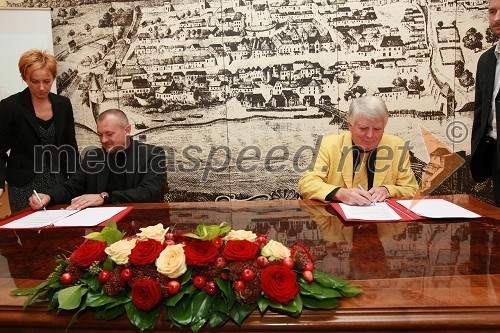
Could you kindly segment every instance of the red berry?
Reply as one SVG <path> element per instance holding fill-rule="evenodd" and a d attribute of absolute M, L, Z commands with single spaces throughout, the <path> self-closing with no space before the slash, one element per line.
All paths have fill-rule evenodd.
<path fill-rule="evenodd" d="M 266 244 L 267 242 L 267 237 L 265 236 L 258 236 L 256 240 L 258 242 L 256 243 L 262 244 Z"/>
<path fill-rule="evenodd" d="M 174 295 L 178 293 L 180 289 L 181 286 L 179 282 L 175 280 L 172 280 L 168 282 L 167 287 L 167 293 L 170 295 Z"/>
<path fill-rule="evenodd" d="M 207 282 L 205 277 L 201 275 L 196 275 L 193 280 L 193 284 L 196 288 L 200 289 L 204 288 Z"/>
<path fill-rule="evenodd" d="M 292 258 L 290 257 L 286 257 L 282 259 L 282 265 L 286 267 L 291 269 L 293 268 L 295 263 L 294 262 Z"/>
<path fill-rule="evenodd" d="M 255 273 L 252 269 L 248 268 L 246 268 L 242 271 L 241 275 L 242 279 L 247 282 L 249 282 L 254 279 L 255 275 Z"/>
<path fill-rule="evenodd" d="M 219 256 L 215 258 L 214 264 L 217 269 L 221 269 L 225 267 L 227 263 L 225 258 L 221 256 Z"/>
<path fill-rule="evenodd" d="M 173 240 L 167 240 L 164 242 L 165 246 L 175 245 L 175 241 Z"/>
<path fill-rule="evenodd" d="M 110 272 L 106 270 L 103 270 L 99 273 L 98 278 L 99 282 L 102 284 L 106 283 L 110 278 L 111 277 L 111 273 Z"/>
<path fill-rule="evenodd" d="M 66 272 L 62 274 L 61 279 L 62 284 L 69 284 L 73 282 L 73 276 L 70 272 Z"/>
<path fill-rule="evenodd" d="M 308 270 L 304 270 L 302 273 L 302 274 L 304 278 L 307 282 L 307 283 L 311 283 L 313 280 L 313 274 L 312 272 Z"/>
<path fill-rule="evenodd" d="M 246 285 L 244 281 L 242 280 L 236 280 L 234 284 L 234 287 L 235 291 L 239 292 L 244 290 Z"/>
<path fill-rule="evenodd" d="M 262 268 L 267 266 L 269 262 L 267 258 L 263 256 L 259 256 L 256 260 L 258 266 Z"/>
<path fill-rule="evenodd" d="M 210 281 L 208 282 L 207 282 L 205 287 L 204 289 L 206 293 L 212 296 L 216 294 L 217 293 L 219 289 L 217 285 L 214 281 Z"/>
<path fill-rule="evenodd" d="M 220 276 L 222 279 L 227 280 L 229 279 L 229 275 L 226 273 L 221 273 Z"/>
<path fill-rule="evenodd" d="M 222 247 L 223 246 L 223 242 L 222 238 L 218 237 L 217 237 L 212 240 L 213 245 L 218 249 Z"/>
<path fill-rule="evenodd" d="M 169 232 L 165 234 L 165 239 L 168 240 L 173 240 L 174 238 L 174 234 Z"/>
<path fill-rule="evenodd" d="M 130 281 L 132 278 L 133 277 L 133 273 L 132 269 L 128 268 L 126 268 L 121 271 L 121 278 L 125 281 Z"/>
<path fill-rule="evenodd" d="M 311 272 L 314 271 L 315 268 L 314 263 L 309 261 L 309 263 L 308 261 L 304 269 L 304 270 L 311 271 Z"/>

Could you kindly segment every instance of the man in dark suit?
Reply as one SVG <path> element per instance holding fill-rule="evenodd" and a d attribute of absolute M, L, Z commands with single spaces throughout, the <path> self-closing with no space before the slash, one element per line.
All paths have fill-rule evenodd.
<path fill-rule="evenodd" d="M 99 206 L 109 203 L 144 202 L 163 202 L 162 194 L 166 181 L 166 166 L 164 150 L 160 147 L 146 144 L 134 140 L 130 137 L 131 127 L 126 116 L 120 109 L 110 109 L 100 114 L 97 120 L 97 131 L 102 147 L 88 151 L 75 175 L 67 181 L 49 190 L 45 193 L 39 193 L 40 200 L 34 195 L 29 198 L 30 206 L 36 210 L 48 205 L 70 203 L 67 209 L 82 209 L 92 206 Z"/>
<path fill-rule="evenodd" d="M 500 115 L 500 96 L 498 93 L 500 86 L 500 44 L 497 44 L 481 55 L 478 61 L 476 76 L 474 117 L 472 132 L 471 149 L 471 162 L 470 166 L 473 179 L 477 182 L 482 182 L 486 180 L 491 176 L 493 183 L 493 187 L 496 206 L 500 207 L 500 147 L 498 143 L 497 135 L 499 131 L 498 122 Z M 488 11 L 490 29 L 495 36 L 500 36 L 500 0 L 490 0 Z"/>

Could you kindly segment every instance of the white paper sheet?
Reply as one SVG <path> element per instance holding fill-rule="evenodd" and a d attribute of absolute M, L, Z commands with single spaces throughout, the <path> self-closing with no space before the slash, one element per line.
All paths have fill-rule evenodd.
<path fill-rule="evenodd" d="M 446 200 L 442 199 L 422 199 L 420 200 L 397 200 L 398 203 L 409 209 L 418 215 L 430 218 L 478 218 L 482 216 L 466 209 Z"/>
<path fill-rule="evenodd" d="M 69 216 L 54 223 L 54 226 L 63 227 L 95 226 L 109 219 L 115 215 L 126 209 L 128 207 L 90 207 L 80 211 L 76 214 Z"/>
<path fill-rule="evenodd" d="M 347 219 L 369 220 L 382 221 L 388 221 L 401 220 L 402 218 L 390 207 L 384 202 L 379 203 L 375 203 L 374 205 L 366 206 L 351 206 L 346 204 L 340 203 L 339 205 L 342 209 Z"/>
<path fill-rule="evenodd" d="M 1 228 L 12 229 L 16 229 L 43 228 L 55 223 L 60 220 L 65 218 L 78 212 L 78 210 L 66 210 L 63 209 L 59 210 L 49 210 L 45 211 L 43 210 L 34 212 L 19 219 L 15 220 L 0 227 Z"/>

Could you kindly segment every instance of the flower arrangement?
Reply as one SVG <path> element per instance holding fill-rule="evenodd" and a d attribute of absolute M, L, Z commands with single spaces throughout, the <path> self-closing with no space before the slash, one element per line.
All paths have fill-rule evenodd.
<path fill-rule="evenodd" d="M 58 265 L 46 281 L 33 288 L 13 290 L 12 295 L 28 296 L 24 308 L 36 300 L 49 301 L 48 309 L 72 310 L 76 312 L 70 324 L 76 320 L 78 313 L 88 308 L 94 308 L 96 319 L 112 320 L 126 313 L 131 323 L 141 330 L 154 327 L 163 306 L 167 308 L 166 319 L 179 327 L 188 326 L 194 333 L 208 323 L 212 328 L 220 326 L 229 320 L 241 325 L 246 317 L 257 308 L 263 313 L 269 308 L 297 317 L 304 307 L 312 309 L 333 309 L 339 305 L 338 298 L 355 296 L 363 292 L 356 286 L 314 269 L 314 262 L 308 250 L 299 241 L 289 248 L 281 243 L 246 230 L 233 230 L 227 225 L 198 225 L 195 233 L 171 233 L 160 224 L 143 228 L 135 235 L 126 237 L 112 221 L 100 231 L 88 234 L 82 244 L 67 258 L 56 258 Z"/>

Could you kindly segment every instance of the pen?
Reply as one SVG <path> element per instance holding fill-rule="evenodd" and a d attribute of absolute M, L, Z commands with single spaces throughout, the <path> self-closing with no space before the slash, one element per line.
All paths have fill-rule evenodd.
<path fill-rule="evenodd" d="M 43 208 L 46 212 L 46 208 L 44 204 L 43 204 L 41 199 L 36 191 L 37 190 L 33 190 L 34 195 L 35 195 L 38 200 L 42 205 Z"/>
<path fill-rule="evenodd" d="M 358 186 L 361 190 L 365 191 L 363 187 L 362 188 L 361 184 L 358 184 Z M 375 202 L 372 201 L 371 204 L 372 206 L 375 205 Z"/>

